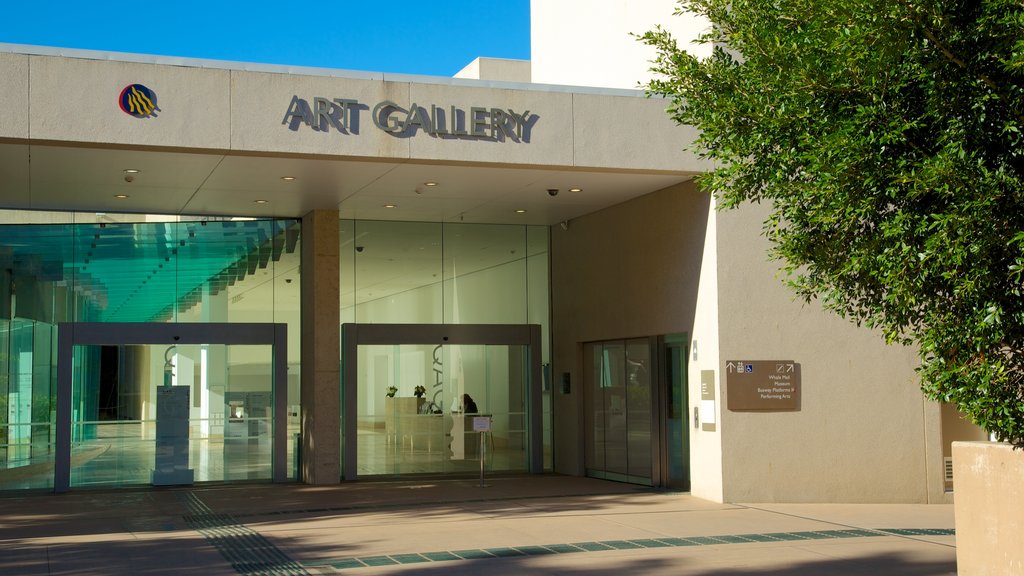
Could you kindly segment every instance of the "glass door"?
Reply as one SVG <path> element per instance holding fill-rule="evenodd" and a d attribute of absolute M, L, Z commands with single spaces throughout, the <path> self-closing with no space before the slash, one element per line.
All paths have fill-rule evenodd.
<path fill-rule="evenodd" d="M 523 472 L 527 470 L 526 420 L 526 346 L 504 345 L 403 345 L 365 345 L 359 347 L 358 412 L 358 475 L 388 475 L 470 473 L 480 470 L 481 434 L 473 431 L 473 417 L 489 416 L 492 430 L 484 438 L 485 464 L 489 470 Z"/>
<path fill-rule="evenodd" d="M 654 402 L 651 354 L 651 348 L 648 339 L 632 339 L 628 340 L 586 344 L 584 348 L 585 360 L 584 373 L 586 442 L 585 459 L 586 473 L 590 476 L 653 486 L 653 456 Z"/>
<path fill-rule="evenodd" d="M 689 408 L 687 393 L 686 365 L 687 357 L 686 337 L 681 335 L 663 337 L 660 347 L 664 361 L 661 381 L 665 392 L 662 410 L 664 425 L 665 448 L 662 467 L 663 475 L 662 485 L 675 490 L 690 491 L 689 430 L 687 423 Z"/>
<path fill-rule="evenodd" d="M 58 325 L 58 373 L 54 491 L 62 492 L 74 487 L 112 487 L 138 485 L 187 485 L 196 482 L 249 480 L 284 481 L 295 475 L 288 467 L 288 453 L 296 448 L 287 442 L 287 330 L 284 324 L 244 323 L 170 324 L 154 323 L 70 323 Z"/>
<path fill-rule="evenodd" d="M 75 347 L 72 393 L 71 487 L 191 484 L 195 482 L 272 479 L 272 443 L 274 423 L 272 411 L 272 346 L 194 344 L 190 345 L 88 345 Z"/>
<path fill-rule="evenodd" d="M 342 387 L 342 444 L 343 476 L 349 480 L 364 476 L 400 476 L 414 474 L 446 474 L 479 473 L 482 459 L 487 470 L 505 472 L 542 472 L 546 448 L 542 431 L 541 344 L 539 325 L 480 325 L 344 324 L 343 328 Z M 490 418 L 490 431 L 484 434 L 474 430 L 474 418 L 482 415 Z"/>

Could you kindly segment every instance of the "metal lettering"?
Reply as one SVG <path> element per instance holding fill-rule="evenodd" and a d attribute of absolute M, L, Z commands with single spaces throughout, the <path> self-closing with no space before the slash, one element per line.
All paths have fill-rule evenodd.
<path fill-rule="evenodd" d="M 293 130 L 298 130 L 298 121 L 304 123 L 308 126 L 312 126 L 312 114 L 308 104 L 305 100 L 301 99 L 294 94 L 287 111 L 281 123 L 287 125 Z"/>
<path fill-rule="evenodd" d="M 429 108 L 414 103 L 407 108 L 385 99 L 372 108 L 372 118 L 376 128 L 394 135 L 414 136 L 417 128 L 432 136 L 468 137 L 529 143 L 531 130 L 540 117 L 528 110 L 521 113 L 511 109 L 489 108 L 474 106 L 467 109 L 454 105 L 445 107 L 431 104 Z M 358 134 L 359 111 L 367 106 L 360 104 L 357 99 L 314 97 L 311 106 L 306 100 L 294 95 L 281 122 L 293 130 L 298 130 L 300 123 L 322 132 L 330 132 L 331 127 L 342 134 Z"/>
<path fill-rule="evenodd" d="M 433 125 L 433 133 L 436 135 L 446 135 L 450 133 L 446 128 L 445 115 L 444 110 L 436 105 L 431 105 L 431 114 Z"/>
<path fill-rule="evenodd" d="M 452 105 L 451 108 L 451 116 L 452 134 L 458 136 L 464 136 L 469 134 L 465 129 L 465 118 L 460 128 L 458 120 L 458 110 L 456 106 Z"/>
<path fill-rule="evenodd" d="M 471 107 L 470 109 L 469 120 L 471 128 L 470 133 L 471 136 L 486 136 L 484 129 L 488 122 L 487 118 L 488 112 L 486 108 L 478 107 Z M 480 118 L 480 114 L 484 114 L 484 118 Z"/>
<path fill-rule="evenodd" d="M 400 119 L 393 118 L 395 113 L 404 113 L 409 114 L 407 110 L 390 101 L 385 100 L 379 103 L 374 107 L 372 115 L 375 125 L 383 131 L 395 134 L 400 134 L 405 131 L 405 123 Z"/>
<path fill-rule="evenodd" d="M 515 130 L 509 126 L 509 122 L 510 118 L 505 111 L 497 108 L 490 109 L 491 123 L 491 138 L 499 138 L 498 134 L 499 130 L 506 137 L 512 139 L 517 139 Z"/>
<path fill-rule="evenodd" d="M 352 113 L 358 101 L 354 99 L 347 99 L 335 98 L 333 101 L 341 111 L 341 124 L 345 131 L 349 131 L 353 129 L 352 117 Z"/>
<path fill-rule="evenodd" d="M 410 107 L 404 124 L 404 128 L 403 132 L 408 131 L 413 131 L 417 126 L 426 132 L 432 134 L 433 132 L 431 119 L 424 109 L 413 103 Z"/>

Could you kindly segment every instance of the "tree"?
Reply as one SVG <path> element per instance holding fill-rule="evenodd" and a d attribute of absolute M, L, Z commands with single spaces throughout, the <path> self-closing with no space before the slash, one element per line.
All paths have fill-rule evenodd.
<path fill-rule="evenodd" d="M 880 329 L 888 340 L 918 347 L 922 388 L 930 398 L 952 403 L 999 439 L 1024 448 L 1024 83 L 1024 2 L 1013 0 L 687 0 L 676 11 L 705 17 L 712 25 L 700 41 L 714 45 L 713 54 L 702 60 L 688 54 L 660 27 L 640 38 L 657 49 L 649 92 L 670 97 L 669 113 L 676 122 L 699 127 L 698 150 L 720 167 L 700 178 L 701 185 L 715 194 L 721 207 L 735 208 L 746 202 L 767 202 L 773 207 L 763 229 L 798 295 L 807 301 L 819 299 L 826 307 L 859 324 Z"/>

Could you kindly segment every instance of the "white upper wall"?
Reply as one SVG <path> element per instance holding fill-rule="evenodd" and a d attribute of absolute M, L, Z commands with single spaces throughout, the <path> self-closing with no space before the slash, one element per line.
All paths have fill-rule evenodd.
<path fill-rule="evenodd" d="M 674 0 L 531 0 L 531 45 L 532 79 L 533 83 L 636 89 L 651 79 L 650 62 L 655 56 L 654 50 L 638 41 L 630 33 L 641 34 L 659 25 L 670 31 L 682 47 L 699 56 L 710 54 L 710 48 L 690 43 L 707 28 L 707 23 L 691 15 L 673 16 L 678 3 Z"/>
<path fill-rule="evenodd" d="M 531 83 L 530 61 L 524 60 L 489 58 L 480 57 L 474 60 L 453 76 L 454 78 L 522 83 Z"/>

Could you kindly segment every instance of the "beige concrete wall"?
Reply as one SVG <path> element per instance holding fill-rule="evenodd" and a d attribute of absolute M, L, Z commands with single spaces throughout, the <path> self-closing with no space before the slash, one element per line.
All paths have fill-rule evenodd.
<path fill-rule="evenodd" d="M 822 311 L 818 303 L 799 303 L 777 272 L 779 264 L 766 260 L 767 241 L 760 234 L 767 208 L 747 205 L 718 215 L 718 266 L 720 343 L 721 421 L 725 501 L 740 502 L 942 502 L 941 418 L 938 404 L 926 400 L 918 387 L 915 371 L 916 355 L 911 349 L 886 345 L 880 335 Z M 802 409 L 797 412 L 731 412 L 725 408 L 728 397 L 724 363 L 731 360 L 794 360 L 802 365 Z"/>
<path fill-rule="evenodd" d="M 527 83 L 531 82 L 531 63 L 527 60 L 519 60 L 481 57 L 475 59 L 453 76 L 457 78 L 508 82 Z"/>
<path fill-rule="evenodd" d="M 0 54 L 0 103 L 0 138 L 183 151 L 272 154 L 496 165 L 680 172 L 699 172 L 706 166 L 693 155 L 682 151 L 694 136 L 693 130 L 679 129 L 664 115 L 664 100 L 644 98 L 642 92 L 609 91 L 586 93 L 585 89 L 507 84 L 486 81 L 393 77 L 378 74 L 318 75 L 202 67 L 202 63 L 178 59 L 177 65 L 42 55 Z M 387 100 L 407 109 L 416 104 L 432 113 L 434 105 L 449 113 L 453 105 L 465 116 L 474 107 L 535 115 L 527 138 L 444 137 L 419 130 L 412 134 L 393 135 L 378 128 L 373 121 L 373 108 Z M 320 130 L 301 123 L 283 123 L 295 96 L 314 108 L 316 98 L 355 100 L 352 130 Z M 153 117 L 135 118 L 121 111 L 118 101 L 122 88 L 137 82 L 155 91 L 159 109 Z"/>
<path fill-rule="evenodd" d="M 704 238 L 708 198 L 688 182 L 570 221 L 566 231 L 557 226 L 551 230 L 553 351 L 555 468 L 556 472 L 579 475 L 584 472 L 581 344 L 590 341 L 692 332 Z M 559 383 L 563 372 L 571 373 L 571 394 L 560 394 Z"/>
<path fill-rule="evenodd" d="M 46 56 L 31 56 L 30 61 L 30 104 L 28 112 L 31 139 L 43 140 L 210 149 L 225 149 L 229 147 L 229 72 L 220 70 L 112 61 L 91 60 Z M 152 118 L 134 118 L 119 109 L 119 95 L 126 85 L 141 83 L 156 92 L 158 110 Z"/>
<path fill-rule="evenodd" d="M 1024 573 L 1024 474 L 1024 451 L 1014 449 L 1008 444 L 985 442 L 955 442 L 953 446 L 954 480 L 956 488 L 955 515 L 957 554 L 957 573 L 961 576 L 1017 576 Z"/>
<path fill-rule="evenodd" d="M 4 103 L 0 108 L 0 137 L 24 139 L 29 137 L 29 125 L 27 111 L 29 107 L 29 56 L 13 54 L 0 54 L 0 103 Z"/>
<path fill-rule="evenodd" d="M 718 384 L 719 376 L 717 368 L 720 364 L 718 312 L 718 275 L 717 212 L 714 199 L 707 201 L 706 224 L 698 283 L 696 303 L 688 364 L 690 452 L 691 456 L 691 493 L 696 496 L 718 502 L 723 502 L 722 452 L 722 437 L 720 424 L 722 405 Z M 702 403 L 702 384 L 701 375 L 703 371 L 712 371 L 715 375 L 715 400 L 710 411 Z M 694 428 L 694 408 L 697 409 L 697 424 Z M 713 420 L 714 426 L 706 426 Z"/>

